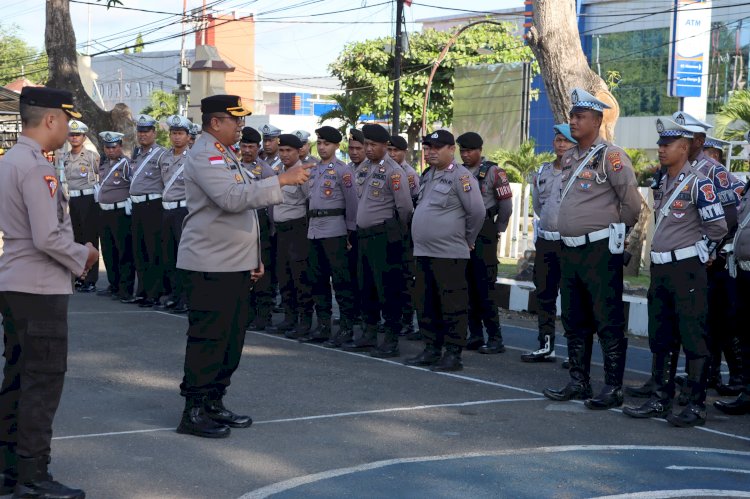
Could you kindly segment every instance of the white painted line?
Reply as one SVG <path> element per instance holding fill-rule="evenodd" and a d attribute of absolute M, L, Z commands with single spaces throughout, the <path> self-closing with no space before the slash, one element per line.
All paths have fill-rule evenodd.
<path fill-rule="evenodd" d="M 750 497 L 750 492 L 746 491 L 709 489 L 679 489 L 677 490 L 667 490 L 647 491 L 634 493 L 613 495 L 604 496 L 600 496 L 594 499 L 661 499 L 672 498 L 695 497 Z"/>
<path fill-rule="evenodd" d="M 142 314 L 145 312 L 142 310 L 124 310 L 120 311 L 116 310 L 111 311 L 104 311 L 78 312 L 72 311 L 74 312 L 68 312 L 68 315 L 103 315 L 124 314 Z"/>
<path fill-rule="evenodd" d="M 718 449 L 687 447 L 681 447 L 618 445 L 574 445 L 568 446 L 510 449 L 491 452 L 477 452 L 432 456 L 391 459 L 373 462 L 345 468 L 340 468 L 294 478 L 266 486 L 244 494 L 238 499 L 260 499 L 304 485 L 328 479 L 369 470 L 378 469 L 399 464 L 428 462 L 481 457 L 490 457 L 525 454 L 544 453 L 579 452 L 607 451 L 620 450 L 627 451 L 632 450 L 717 453 L 750 457 L 750 452 L 734 451 Z M 682 497 L 678 495 L 669 495 L 667 496 L 642 496 L 645 497 Z M 735 496 L 738 497 L 750 497 L 750 492 L 745 492 L 746 496 Z M 614 497 L 629 497 L 627 496 L 610 496 Z M 681 494 L 685 496 L 690 494 Z"/>
<path fill-rule="evenodd" d="M 730 433 L 720 431 L 705 427 L 706 426 L 696 426 L 695 429 L 719 435 L 726 436 L 750 442 L 750 438 L 748 437 L 738 435 Z"/>
<path fill-rule="evenodd" d="M 157 428 L 140 430 L 136 430 L 113 432 L 87 434 L 53 437 L 52 440 L 62 440 L 77 439 L 98 437 L 115 436 L 132 434 L 149 433 L 154 432 L 169 431 L 173 431 L 176 429 L 173 427 L 171 428 Z"/>
<path fill-rule="evenodd" d="M 671 470 L 681 470 L 679 471 L 688 470 L 702 470 L 711 471 L 726 472 L 735 473 L 750 474 L 750 470 L 744 469 L 725 468 L 715 467 L 705 467 L 687 466 L 683 466 L 672 465 L 665 468 Z"/>

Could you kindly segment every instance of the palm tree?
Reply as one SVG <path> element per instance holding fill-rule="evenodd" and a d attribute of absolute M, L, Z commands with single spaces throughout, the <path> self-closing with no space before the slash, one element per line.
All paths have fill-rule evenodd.
<path fill-rule="evenodd" d="M 744 139 L 744 135 L 750 125 L 750 90 L 741 90 L 733 93 L 729 100 L 721 108 L 716 117 L 716 126 L 713 132 L 717 138 L 722 138 L 725 140 L 735 140 L 740 141 Z"/>
<path fill-rule="evenodd" d="M 345 92 L 347 93 L 334 95 L 333 98 L 337 103 L 336 107 L 322 114 L 319 119 L 319 123 L 321 124 L 330 119 L 338 119 L 342 121 L 342 125 L 338 128 L 346 137 L 347 131 L 350 127 L 356 127 L 361 114 L 360 107 L 357 102 L 352 96 L 350 92 Z"/>

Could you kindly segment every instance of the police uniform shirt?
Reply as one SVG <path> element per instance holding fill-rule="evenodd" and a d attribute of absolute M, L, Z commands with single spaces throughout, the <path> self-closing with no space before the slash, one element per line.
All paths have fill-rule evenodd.
<path fill-rule="evenodd" d="M 483 157 L 481 163 L 474 167 L 469 168 L 464 165 L 469 171 L 478 181 L 485 209 L 487 211 L 497 208 L 496 229 L 497 233 L 503 233 L 507 228 L 508 222 L 512 212 L 512 192 L 506 172 L 495 164 L 491 164 L 484 172 L 483 178 L 477 178 L 478 174 L 481 177 L 483 168 L 488 163 Z"/>
<path fill-rule="evenodd" d="M 110 204 L 124 201 L 129 198 L 131 169 L 128 158 L 123 156 L 114 160 L 108 159 L 99 166 L 99 175 L 100 181 L 103 181 L 99 194 L 99 203 Z M 117 170 L 110 172 L 116 166 Z"/>
<path fill-rule="evenodd" d="M 270 157 L 263 153 L 260 156 L 261 159 L 267 163 L 276 174 L 280 173 L 283 166 L 280 157 L 277 155 Z"/>
<path fill-rule="evenodd" d="M 737 180 L 726 168 L 726 167 L 701 151 L 696 158 L 693 164 L 699 172 L 713 183 L 717 195 L 722 205 L 726 207 L 727 205 L 736 204 L 738 198 L 734 192 L 733 185 Z"/>
<path fill-rule="evenodd" d="M 159 157 L 165 149 L 157 144 L 153 144 L 149 150 L 140 150 L 136 160 L 134 160 L 131 169 L 131 195 L 156 194 L 162 194 L 164 186 L 161 171 L 159 164 Z M 148 164 L 143 164 L 148 158 Z"/>
<path fill-rule="evenodd" d="M 720 240 L 728 233 L 723 209 L 712 182 L 686 162 L 675 179 L 663 176 L 658 190 L 654 192 L 654 213 L 658 220 L 660 210 L 686 176 L 692 173 L 697 175 L 681 191 L 673 202 L 669 214 L 662 221 L 652 239 L 652 252 L 667 252 L 692 246 L 701 239 L 704 234 L 710 239 L 716 241 Z"/>
<path fill-rule="evenodd" d="M 554 167 L 553 163 L 544 163 L 533 179 L 532 193 L 534 211 L 539 218 L 539 228 L 545 231 L 552 232 L 558 232 L 558 215 L 560 206 L 562 170 Z"/>
<path fill-rule="evenodd" d="M 259 158 L 255 158 L 257 159 L 251 162 L 242 162 L 242 165 L 249 174 L 252 180 L 259 180 L 271 177 L 277 175 L 279 172 L 274 171 L 268 163 Z"/>
<path fill-rule="evenodd" d="M 404 183 L 406 175 L 403 169 L 394 161 L 387 156 L 378 162 L 374 163 L 367 158 L 362 162 L 355 176 L 355 187 L 359 199 L 358 203 L 356 224 L 358 228 L 367 228 L 379 225 L 392 218 L 398 213 L 399 220 L 403 227 L 407 226 L 414 210 L 408 185 Z"/>
<path fill-rule="evenodd" d="M 60 186 L 54 166 L 47 161 L 38 142 L 20 134 L 16 145 L 9 150 L 0 161 L 0 229 L 3 233 L 3 249 L 0 255 L 0 291 L 10 291 L 42 295 L 72 294 L 72 283 L 71 274 L 78 275 L 83 273 L 89 250 L 83 245 L 75 243 L 68 208 L 68 200 Z M 38 310 L 40 317 L 44 317 L 44 310 Z"/>
<path fill-rule="evenodd" d="M 314 163 L 318 163 L 321 159 L 317 157 L 309 154 L 303 158 L 300 159 L 301 163 L 305 164 Z"/>
<path fill-rule="evenodd" d="M 63 162 L 66 182 L 69 190 L 80 190 L 91 189 L 97 182 L 97 173 L 100 161 L 100 157 L 98 153 L 90 150 L 83 147 L 79 153 L 74 154 L 70 150 L 63 155 Z"/>
<path fill-rule="evenodd" d="M 187 149 L 175 157 L 174 149 L 169 149 L 160 155 L 158 162 L 159 167 L 161 171 L 162 180 L 165 188 L 176 173 L 177 175 L 171 185 L 163 193 L 163 200 L 168 202 L 185 200 L 185 191 L 184 170 L 178 174 L 179 169 L 185 165 L 187 157 Z"/>
<path fill-rule="evenodd" d="M 280 203 L 283 199 L 277 177 L 251 182 L 236 156 L 230 149 L 222 145 L 208 131 L 204 131 L 188 153 L 185 166 L 185 182 L 188 213 L 183 223 L 183 230 L 178 250 L 177 267 L 186 270 L 209 272 L 226 272 L 245 271 L 258 268 L 260 264 L 259 232 L 255 209 Z"/>
<path fill-rule="evenodd" d="M 580 236 L 606 228 L 612 223 L 623 223 L 627 226 L 632 226 L 637 222 L 641 207 L 641 196 L 637 189 L 637 181 L 630 159 L 622 149 L 598 137 L 592 145 L 605 144 L 605 149 L 594 156 L 573 181 L 572 186 L 560 205 L 558 221 L 560 235 L 569 237 Z M 561 189 L 565 189 L 570 177 L 588 154 L 588 150 L 580 151 L 578 144 L 565 153 L 562 159 Z"/>
<path fill-rule="evenodd" d="M 466 168 L 453 163 L 441 171 L 433 167 L 423 176 L 411 230 L 414 243 L 414 256 L 424 256 L 438 258 L 469 258 L 470 250 L 483 224 L 486 212 L 477 180 Z"/>
<path fill-rule="evenodd" d="M 326 163 L 321 162 L 310 170 L 310 179 L 309 210 L 344 210 L 344 216 L 311 216 L 308 228 L 308 239 L 320 239 L 347 235 L 347 231 L 356 231 L 356 218 L 358 199 L 354 185 L 352 171 L 341 160 L 335 159 Z"/>
<path fill-rule="evenodd" d="M 415 169 L 405 161 L 400 165 L 404 171 L 406 175 L 407 181 L 409 188 L 410 194 L 414 199 L 418 195 L 419 189 L 419 176 Z"/>
<path fill-rule="evenodd" d="M 750 261 L 750 223 L 748 223 L 736 239 L 734 245 L 734 253 L 737 261 Z M 740 200 L 738 211 L 738 220 L 741 224 L 750 214 L 750 188 Z"/>
<path fill-rule="evenodd" d="M 282 203 L 274 207 L 274 222 L 280 223 L 301 218 L 307 216 L 307 201 L 310 190 L 310 186 L 309 181 L 301 185 L 287 185 L 282 187 L 283 201 Z M 282 172 L 286 171 L 286 167 L 282 167 Z M 294 166 L 302 164 L 298 161 Z"/>

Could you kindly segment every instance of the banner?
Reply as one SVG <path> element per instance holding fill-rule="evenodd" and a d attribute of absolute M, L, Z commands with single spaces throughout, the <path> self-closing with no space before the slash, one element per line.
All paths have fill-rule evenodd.
<path fill-rule="evenodd" d="M 674 10 L 671 24 L 668 81 L 668 95 L 672 97 L 701 97 L 704 78 L 708 75 L 711 23 L 711 0 L 674 0 Z"/>

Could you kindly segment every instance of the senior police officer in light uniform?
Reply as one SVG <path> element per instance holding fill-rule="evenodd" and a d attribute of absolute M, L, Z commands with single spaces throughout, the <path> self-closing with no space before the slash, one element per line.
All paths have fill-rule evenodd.
<path fill-rule="evenodd" d="M 74 110 L 72 93 L 45 87 L 24 87 L 20 96 L 20 115 L 23 127 L 17 143 L 0 161 L 0 229 L 3 233 L 3 251 L 0 257 L 0 311 L 3 317 L 5 367 L 0 399 L 0 495 L 14 493 L 14 498 L 31 497 L 69 499 L 85 498 L 83 490 L 69 488 L 53 479 L 49 472 L 53 420 L 61 397 L 67 362 L 68 321 L 68 303 L 72 288 L 72 275 L 85 277 L 87 270 L 98 262 L 98 253 L 91 243 L 84 245 L 75 242 L 68 212 L 68 198 L 60 187 L 55 169 L 44 156 L 44 151 L 53 151 L 63 146 L 68 135 L 68 119 L 82 117 Z"/>
<path fill-rule="evenodd" d="M 275 298 L 275 293 L 272 288 L 272 268 L 275 263 L 275 257 L 271 250 L 271 242 L 273 231 L 272 206 L 256 209 L 259 225 L 261 258 L 264 263 L 265 272 L 254 284 L 251 295 L 251 323 L 247 331 L 277 332 L 272 326 L 271 316 Z M 240 142 L 240 149 L 242 165 L 248 173 L 251 181 L 256 182 L 273 176 L 277 174 L 267 163 L 259 158 L 260 144 L 262 140 L 261 135 L 257 130 L 251 127 L 243 127 Z"/>
<path fill-rule="evenodd" d="M 97 182 L 97 174 L 100 158 L 97 152 L 84 147 L 88 128 L 83 122 L 76 120 L 71 120 L 69 124 L 68 142 L 72 148 L 62 156 L 65 178 L 70 199 L 70 214 L 75 241 L 81 244 L 91 242 L 98 251 L 99 234 L 98 236 L 99 214 L 98 205 L 94 198 L 94 187 Z M 76 280 L 76 289 L 81 292 L 95 292 L 99 274 L 98 265 L 94 265 L 84 281 Z"/>
<path fill-rule="evenodd" d="M 562 190 L 558 226 L 563 242 L 561 267 L 562 317 L 568 344 L 570 382 L 562 389 L 544 389 L 544 395 L 553 400 L 584 399 L 588 409 L 608 409 L 623 404 L 622 381 L 625 367 L 626 349 L 624 306 L 622 300 L 624 243 L 627 229 L 636 223 L 641 207 L 641 197 L 638 191 L 634 170 L 626 153 L 620 148 L 602 139 L 599 134 L 604 109 L 609 107 L 579 87 L 572 91 L 573 106 L 570 112 L 571 135 L 579 142 L 563 156 Z M 593 399 L 589 377 L 591 353 L 590 341 L 594 333 L 598 334 L 604 357 L 605 387 Z"/>
<path fill-rule="evenodd" d="M 457 371 L 462 369 L 461 353 L 466 341 L 468 298 L 466 271 L 468 261 L 485 218 L 486 212 L 477 179 L 464 167 L 455 163 L 455 139 L 447 130 L 439 130 L 423 138 L 430 169 L 423 175 L 412 227 L 416 265 L 416 290 L 419 325 L 425 341 L 425 350 L 417 356 L 406 360 L 406 365 L 429 366 L 435 371 Z M 441 356 L 444 345 L 445 353 Z"/>
<path fill-rule="evenodd" d="M 140 114 L 136 121 L 136 132 L 139 148 L 131 166 L 130 197 L 132 204 L 132 225 L 135 263 L 138 280 L 138 295 L 135 301 L 142 307 L 151 307 L 157 303 L 162 287 L 163 272 L 161 266 L 161 235 L 163 208 L 161 199 L 164 186 L 158 159 L 165 149 L 156 143 L 156 121 L 150 115 Z"/>
<path fill-rule="evenodd" d="M 243 106 L 240 97 L 231 95 L 215 95 L 201 100 L 203 133 L 188 154 L 184 172 L 188 210 L 179 247 L 177 267 L 185 270 L 189 312 L 184 376 L 180 389 L 186 399 L 185 408 L 177 432 L 212 438 L 228 436 L 230 427 L 243 428 L 251 425 L 252 418 L 233 413 L 222 404 L 224 396 L 240 360 L 248 319 L 250 285 L 263 274 L 263 263 L 260 258 L 259 237 L 255 209 L 283 202 L 281 186 L 302 184 L 308 180 L 310 174 L 301 168 L 293 168 L 283 174 L 252 183 L 230 146 L 239 140 L 244 117 L 251 113 Z"/>
<path fill-rule="evenodd" d="M 556 362 L 555 349 L 555 321 L 557 309 L 556 304 L 560 286 L 561 269 L 560 265 L 562 246 L 561 238 L 558 229 L 558 216 L 560 201 L 562 170 L 562 156 L 577 143 L 570 134 L 570 127 L 567 123 L 553 126 L 555 133 L 553 144 L 556 158 L 553 162 L 544 163 L 534 177 L 532 184 L 532 195 L 534 211 L 538 217 L 535 228 L 535 245 L 534 276 L 535 292 L 538 309 L 538 332 L 539 350 L 522 354 L 521 360 L 525 362 Z"/>
<path fill-rule="evenodd" d="M 656 223 L 651 250 L 651 283 L 648 296 L 649 320 L 649 344 L 653 355 L 652 374 L 655 384 L 654 393 L 647 402 L 639 407 L 625 407 L 622 413 L 637 418 L 664 417 L 675 426 L 686 427 L 705 424 L 706 377 L 709 359 L 706 324 L 707 299 L 708 284 L 705 265 L 710 253 L 727 232 L 723 208 L 712 183 L 687 161 L 694 133 L 684 126 L 667 119 L 658 119 L 656 124 L 659 135 L 659 158 L 662 168 L 666 168 L 666 175 L 661 177 L 658 190 L 654 194 L 654 208 Z M 672 349 L 675 345 L 674 335 L 679 335 L 686 353 L 689 375 L 687 387 L 689 394 L 689 404 L 679 415 L 673 415 L 671 409 L 674 392 L 674 374 L 670 366 Z"/>
<path fill-rule="evenodd" d="M 387 155 L 387 144 L 391 138 L 388 131 L 380 125 L 368 124 L 363 126 L 366 160 L 361 164 L 355 177 L 356 190 L 359 200 L 357 210 L 358 272 L 365 326 L 363 334 L 342 347 L 346 351 L 369 351 L 372 356 L 380 358 L 399 356 L 398 335 L 400 331 L 401 305 L 400 299 L 403 283 L 403 242 L 413 211 L 413 207 L 404 170 Z M 385 323 L 385 337 L 377 347 L 377 326 L 382 312 Z"/>
<path fill-rule="evenodd" d="M 108 276 L 110 297 L 115 300 L 129 301 L 133 296 L 135 280 L 131 219 L 131 203 L 129 195 L 131 171 L 129 160 L 122 152 L 122 133 L 111 131 L 103 131 L 99 135 L 102 141 L 106 159 L 99 167 L 98 199 L 100 211 L 100 230 L 102 246 L 102 254 Z"/>
<path fill-rule="evenodd" d="M 310 244 L 309 273 L 319 328 L 299 340 L 305 342 L 318 342 L 334 349 L 353 339 L 354 307 L 353 283 L 348 264 L 349 233 L 356 229 L 356 213 L 358 200 L 354 186 L 352 172 L 335 154 L 343 137 L 339 131 L 328 125 L 316 130 L 318 149 L 321 159 L 311 170 L 308 214 L 309 224 L 307 234 Z M 334 290 L 340 313 L 339 331 L 334 335 L 332 331 L 332 307 L 331 282 Z"/>
<path fill-rule="evenodd" d="M 497 276 L 497 249 L 499 236 L 506 231 L 512 211 L 512 193 L 506 172 L 495 163 L 485 159 L 482 155 L 483 138 L 475 132 L 467 132 L 456 139 L 464 166 L 478 181 L 486 213 L 482 227 L 476 239 L 475 248 L 471 251 L 467 269 L 467 275 L 469 295 L 469 338 L 466 346 L 466 350 L 477 350 L 483 354 L 497 354 L 505 351 L 501 331 L 495 293 L 495 283 Z M 485 344 L 484 329 L 486 329 L 488 339 Z"/>
<path fill-rule="evenodd" d="M 162 206 L 163 210 L 161 230 L 162 238 L 162 252 L 161 259 L 165 280 L 168 285 L 169 294 L 155 308 L 181 313 L 187 312 L 187 306 L 182 272 L 176 268 L 177 254 L 182 231 L 182 225 L 187 213 L 187 205 L 185 189 L 184 172 L 190 137 L 189 133 L 192 124 L 187 118 L 177 115 L 167 117 L 166 122 L 169 127 L 169 139 L 172 147 L 161 154 L 158 159 L 158 164 L 164 186 L 162 193 Z"/>

